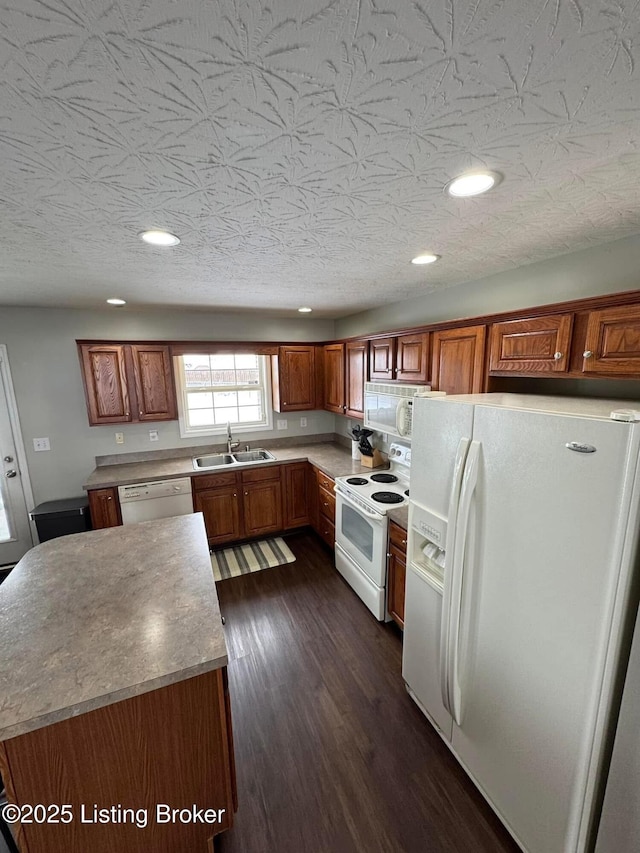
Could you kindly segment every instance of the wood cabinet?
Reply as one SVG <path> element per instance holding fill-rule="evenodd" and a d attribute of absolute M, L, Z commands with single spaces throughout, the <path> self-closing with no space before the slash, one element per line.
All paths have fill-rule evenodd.
<path fill-rule="evenodd" d="M 246 470 L 241 472 L 243 501 L 242 501 L 244 533 L 245 537 L 256 537 L 270 534 L 283 530 L 281 471 L 280 466 L 263 468 Z"/>
<path fill-rule="evenodd" d="M 283 502 L 284 516 L 284 529 L 290 529 L 306 525 L 310 522 L 308 485 L 309 465 L 306 461 L 298 463 L 292 463 L 282 466 L 284 485 L 284 498 Z"/>
<path fill-rule="evenodd" d="M 313 499 L 316 511 L 311 519 L 313 527 L 329 547 L 333 549 L 335 541 L 335 507 L 334 480 L 319 469 L 311 465 L 311 474 L 310 487 L 313 492 Z"/>
<path fill-rule="evenodd" d="M 482 392 L 484 377 L 484 356 L 486 332 L 486 326 L 473 326 L 432 332 L 433 347 L 431 380 L 433 389 L 444 391 L 448 394 L 466 394 Z"/>
<path fill-rule="evenodd" d="M 278 354 L 272 357 L 273 406 L 275 411 L 279 412 L 312 410 L 317 408 L 316 393 L 316 351 L 317 347 L 313 345 L 306 346 L 282 346 L 278 348 Z"/>
<path fill-rule="evenodd" d="M 223 544 L 241 539 L 243 535 L 241 520 L 241 501 L 240 484 L 238 480 L 238 474 L 234 472 L 192 478 L 194 502 L 194 511 L 203 513 L 207 536 L 210 544 Z"/>
<path fill-rule="evenodd" d="M 369 375 L 371 380 L 380 381 L 400 381 L 406 383 L 425 384 L 429 379 L 429 333 L 415 333 L 411 334 L 372 339 L 369 344 Z"/>
<path fill-rule="evenodd" d="M 89 508 L 92 526 L 93 529 L 100 529 L 118 526 L 122 524 L 117 488 L 103 488 L 101 489 L 92 489 L 88 491 Z"/>
<path fill-rule="evenodd" d="M 78 348 L 90 425 L 171 420 L 177 417 L 176 397 L 171 364 L 169 345 L 78 342 Z"/>
<path fill-rule="evenodd" d="M 549 374 L 565 373 L 568 369 L 573 321 L 573 313 L 563 313 L 496 323 L 492 326 L 491 333 L 489 368 L 490 372 L 507 372 Z"/>
<path fill-rule="evenodd" d="M 350 341 L 345 344 L 345 415 L 352 418 L 363 419 L 364 415 L 364 385 L 367 377 L 368 343 L 365 339 L 358 341 Z"/>
<path fill-rule="evenodd" d="M 601 309 L 589 312 L 583 354 L 582 372 L 586 374 L 640 378 L 640 304 Z"/>
<path fill-rule="evenodd" d="M 389 544 L 387 568 L 387 609 L 389 613 L 400 628 L 404 627 L 405 592 L 406 570 L 406 555 L 407 535 L 405 530 L 394 522 L 390 520 L 389 529 Z"/>
<path fill-rule="evenodd" d="M 345 414 L 345 364 L 344 359 L 345 347 L 343 343 L 325 345 L 323 349 L 323 360 L 324 388 L 323 407 L 327 410 L 339 414 Z"/>

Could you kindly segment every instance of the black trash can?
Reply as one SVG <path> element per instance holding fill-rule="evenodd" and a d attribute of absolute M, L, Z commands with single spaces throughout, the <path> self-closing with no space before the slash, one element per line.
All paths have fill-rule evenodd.
<path fill-rule="evenodd" d="M 86 531 L 91 529 L 91 522 L 88 505 L 88 497 L 62 499 L 41 503 L 30 512 L 30 517 L 35 522 L 40 543 L 57 537 Z"/>

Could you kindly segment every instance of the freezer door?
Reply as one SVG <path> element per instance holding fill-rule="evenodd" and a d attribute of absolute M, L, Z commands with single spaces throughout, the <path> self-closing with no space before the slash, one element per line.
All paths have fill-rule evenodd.
<path fill-rule="evenodd" d="M 410 489 L 411 499 L 445 519 L 448 515 L 451 486 L 454 479 L 454 467 L 461 439 L 471 437 L 473 428 L 474 406 L 467 403 L 449 401 L 445 398 L 424 398 L 416 397 L 414 401 Z"/>
<path fill-rule="evenodd" d="M 637 438 L 631 426 L 609 421 L 478 406 L 475 411 L 473 440 L 479 444 L 478 472 L 469 513 L 459 632 L 455 639 L 461 695 L 461 725 L 453 727 L 452 748 L 527 853 L 576 853 L 583 848 L 593 800 L 592 788 L 602 751 L 597 716 L 607 713 L 622 607 L 631 574 L 623 550 L 632 504 Z M 596 452 L 574 452 L 568 444 L 592 445 Z"/>
<path fill-rule="evenodd" d="M 440 647 L 442 604 L 442 591 L 428 575 L 410 562 L 407 566 L 402 674 L 411 695 L 438 729 L 446 740 L 450 742 L 452 729 L 452 718 L 443 704 L 440 684 L 441 666 Z"/>

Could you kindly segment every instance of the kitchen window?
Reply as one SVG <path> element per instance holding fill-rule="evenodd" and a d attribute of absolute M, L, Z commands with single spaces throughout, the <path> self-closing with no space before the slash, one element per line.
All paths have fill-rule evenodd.
<path fill-rule="evenodd" d="M 185 354 L 177 358 L 178 399 L 180 431 L 182 437 L 209 435 L 226 433 L 227 423 L 231 424 L 234 432 L 264 430 L 272 428 L 272 415 L 268 357 L 254 354 L 225 354 Z"/>

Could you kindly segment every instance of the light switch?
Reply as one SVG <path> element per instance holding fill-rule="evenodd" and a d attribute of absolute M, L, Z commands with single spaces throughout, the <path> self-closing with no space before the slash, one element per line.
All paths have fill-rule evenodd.
<path fill-rule="evenodd" d="M 34 438 L 33 443 L 34 451 L 38 452 L 41 451 L 50 451 L 50 442 L 48 437 L 42 437 L 40 438 Z"/>
<path fill-rule="evenodd" d="M 277 420 L 277 429 L 280 430 L 286 430 L 288 427 L 288 421 L 286 420 Z"/>
<path fill-rule="evenodd" d="M 300 427 L 307 427 L 308 423 L 308 422 L 306 417 L 301 417 L 300 420 Z"/>
<path fill-rule="evenodd" d="M 149 430 L 149 440 L 153 442 L 154 441 L 158 441 L 159 437 L 158 430 Z"/>

